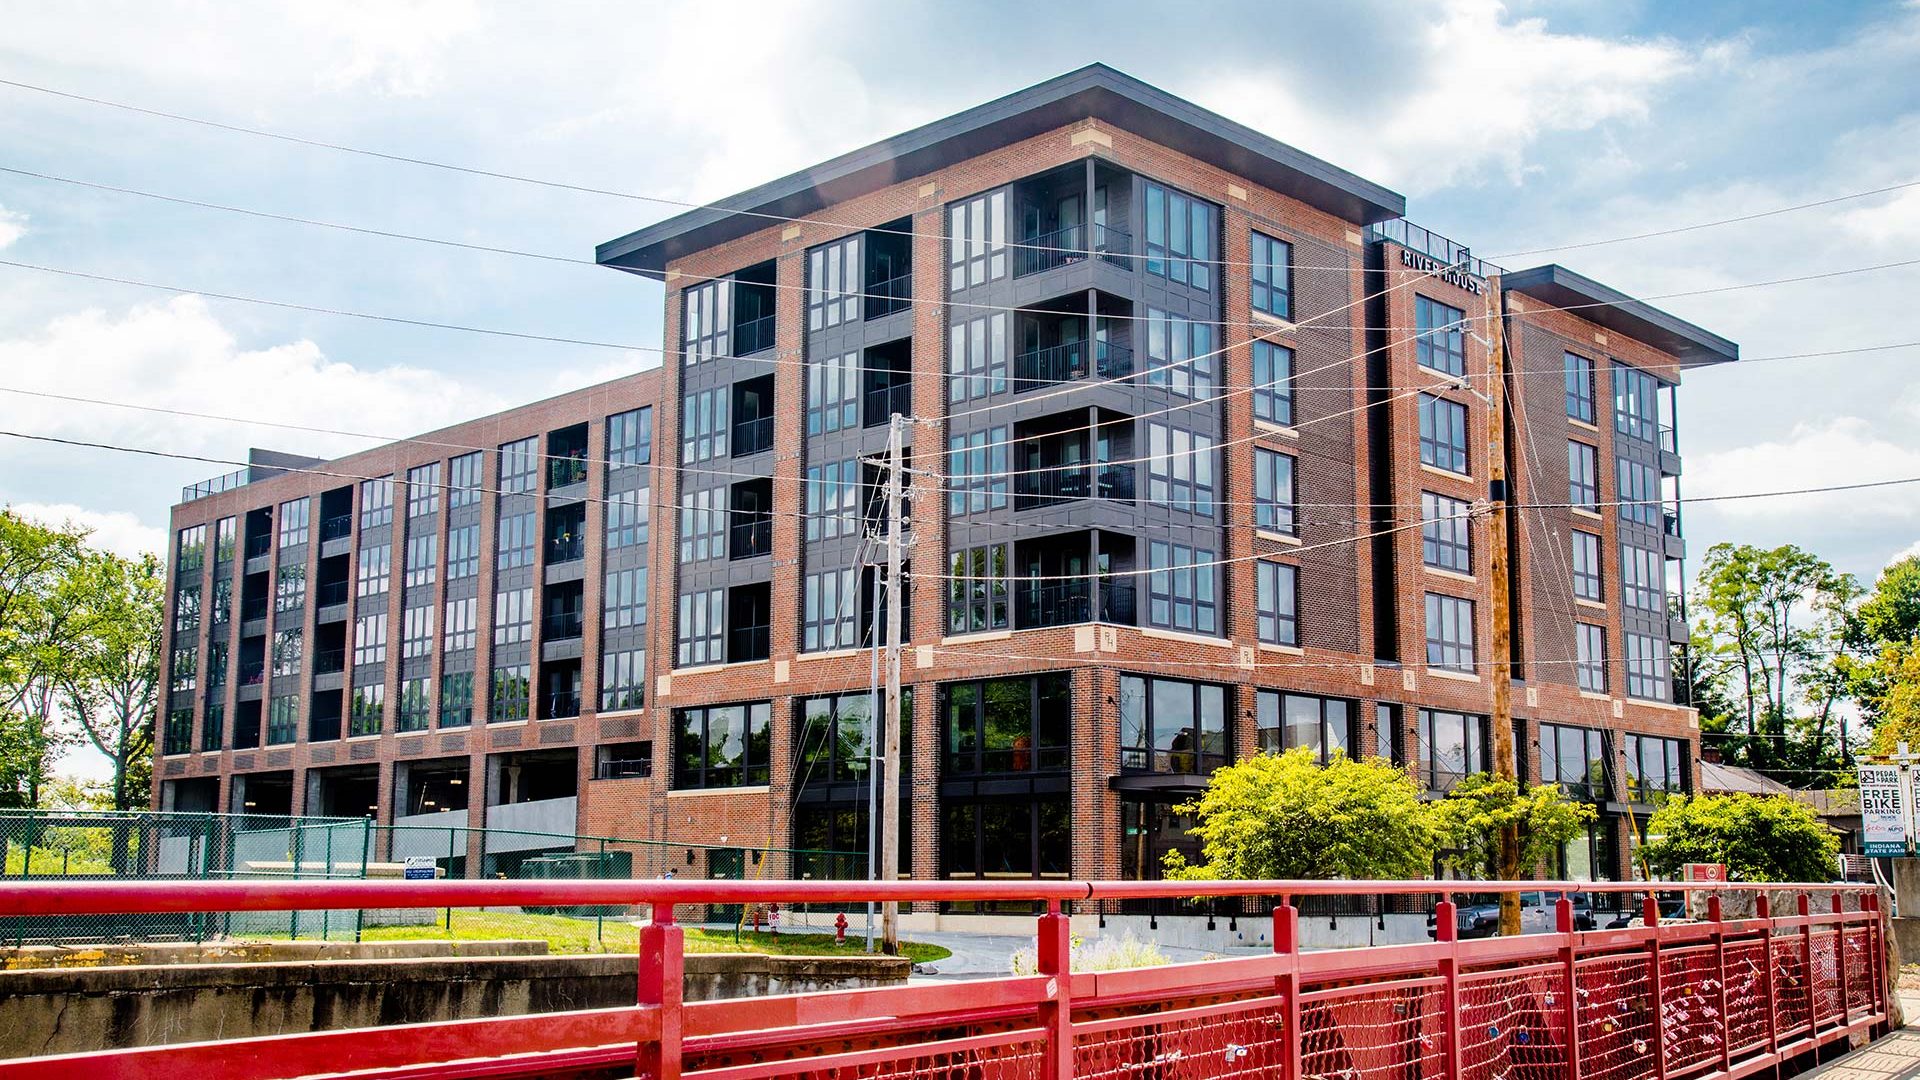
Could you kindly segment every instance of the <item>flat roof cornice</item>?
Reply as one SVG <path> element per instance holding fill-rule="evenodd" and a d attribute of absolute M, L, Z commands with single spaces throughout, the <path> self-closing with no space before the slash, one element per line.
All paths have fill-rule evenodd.
<path fill-rule="evenodd" d="M 807 217 L 833 205 L 983 154 L 1079 120 L 1097 118 L 1349 221 L 1365 225 L 1403 215 L 1405 197 L 1103 64 L 1093 64 L 846 154 L 599 245 L 595 257 L 602 264 L 658 276 L 672 260 L 771 226 L 779 219 Z"/>
<path fill-rule="evenodd" d="M 1675 357 L 1683 369 L 1739 360 L 1738 344 L 1561 266 L 1548 264 L 1502 275 L 1501 283 L 1504 290 L 1522 293 L 1619 334 L 1651 346 Z"/>

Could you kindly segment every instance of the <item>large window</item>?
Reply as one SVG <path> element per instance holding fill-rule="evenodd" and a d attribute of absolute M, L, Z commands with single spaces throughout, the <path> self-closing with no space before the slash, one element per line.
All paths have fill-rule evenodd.
<path fill-rule="evenodd" d="M 868 691 L 843 694 L 807 698 L 799 703 L 796 742 L 797 771 L 801 784 L 807 786 L 866 781 L 879 736 L 873 723 L 874 695 Z M 906 750 L 911 716 L 911 692 L 903 693 L 901 705 L 902 757 L 911 760 Z M 862 835 L 856 849 L 864 851 L 866 844 Z"/>
<path fill-rule="evenodd" d="M 1683 740 L 1628 733 L 1623 739 L 1628 801 L 1662 804 L 1672 795 L 1685 793 L 1690 786 L 1685 765 L 1685 749 Z"/>
<path fill-rule="evenodd" d="M 1596 693 L 1607 692 L 1606 669 L 1606 635 L 1604 626 L 1585 623 L 1576 623 L 1576 664 L 1577 684 L 1581 690 Z"/>
<path fill-rule="evenodd" d="M 1153 182 L 1144 182 L 1146 271 L 1198 290 L 1210 290 L 1215 227 L 1213 209 L 1209 204 Z"/>
<path fill-rule="evenodd" d="M 617 549 L 647 543 L 650 537 L 651 487 L 642 487 L 613 493 L 606 496 L 605 517 L 606 545 L 608 549 Z"/>
<path fill-rule="evenodd" d="M 1604 602 L 1604 588 L 1599 536 L 1577 530 L 1573 530 L 1570 534 L 1573 594 L 1578 598 L 1598 602 Z"/>
<path fill-rule="evenodd" d="M 237 534 L 237 520 L 234 516 L 218 519 L 215 529 L 215 559 L 217 563 L 231 562 L 235 555 Z"/>
<path fill-rule="evenodd" d="M 1569 502 L 1574 508 L 1598 512 L 1600 495 L 1597 476 L 1597 453 L 1594 447 L 1577 441 L 1568 441 Z"/>
<path fill-rule="evenodd" d="M 443 674 L 441 682 L 439 728 L 460 728 L 470 726 L 472 722 L 473 700 L 473 672 Z"/>
<path fill-rule="evenodd" d="M 1619 514 L 1623 519 L 1656 528 L 1662 527 L 1662 512 L 1660 504 L 1660 482 L 1658 472 L 1653 466 L 1619 457 L 1616 461 L 1617 467 Z"/>
<path fill-rule="evenodd" d="M 1281 426 L 1291 426 L 1294 422 L 1294 353 L 1292 349 L 1263 340 L 1255 340 L 1252 345 L 1253 375 L 1252 409 L 1255 419 Z"/>
<path fill-rule="evenodd" d="M 1471 556 L 1470 503 L 1429 492 L 1422 492 L 1422 552 L 1425 565 L 1464 574 L 1473 573 Z"/>
<path fill-rule="evenodd" d="M 1211 635 L 1217 634 L 1215 551 L 1152 540 L 1149 545 L 1149 625 L 1162 628 Z"/>
<path fill-rule="evenodd" d="M 1183 318 L 1149 307 L 1146 311 L 1146 368 L 1143 374 L 1145 384 L 1165 387 L 1177 395 L 1193 398 L 1209 398 L 1215 386 L 1215 372 L 1219 366 L 1212 324 Z"/>
<path fill-rule="evenodd" d="M 1430 791 L 1446 792 L 1467 775 L 1485 771 L 1487 755 L 1485 718 L 1476 715 L 1421 709 L 1418 714 L 1415 748 L 1415 773 Z"/>
<path fill-rule="evenodd" d="M 479 498 L 483 481 L 483 457 L 479 450 L 450 459 L 449 509 L 476 504 Z"/>
<path fill-rule="evenodd" d="M 804 532 L 807 541 L 858 535 L 860 527 L 859 498 L 862 480 L 860 462 L 856 459 L 809 466 L 805 471 L 804 502 L 805 523 Z"/>
<path fill-rule="evenodd" d="M 1298 572 L 1295 566 L 1264 560 L 1256 561 L 1256 615 L 1258 640 L 1269 645 L 1297 646 L 1299 642 L 1298 627 Z"/>
<path fill-rule="evenodd" d="M 941 812 L 940 873 L 948 880 L 1005 880 L 1023 878 L 1064 881 L 1069 877 L 1074 839 L 1069 796 L 1064 795 L 1024 798 L 997 796 L 990 801 L 958 801 L 942 803 Z M 987 908 L 995 905 L 949 904 L 949 910 Z M 1019 906 L 1031 912 L 1031 904 Z"/>
<path fill-rule="evenodd" d="M 410 607 L 403 610 L 402 633 L 402 659 L 422 658 L 431 655 L 433 634 L 433 607 Z"/>
<path fill-rule="evenodd" d="M 648 597 L 647 592 L 648 570 L 645 566 L 627 569 L 610 571 L 605 575 L 605 586 L 603 592 L 603 628 L 609 630 L 644 626 L 648 617 Z"/>
<path fill-rule="evenodd" d="M 1303 747 L 1311 749 L 1323 765 L 1336 753 L 1352 755 L 1352 709 L 1347 701 L 1261 689 L 1256 695 L 1256 722 L 1260 750 L 1267 752 L 1280 752 Z"/>
<path fill-rule="evenodd" d="M 1007 274 L 1006 241 L 1006 191 L 1000 190 L 953 204 L 949 210 L 948 260 L 951 291 L 956 291 L 1002 278 Z"/>
<path fill-rule="evenodd" d="M 1120 759 L 1121 769 L 1207 776 L 1231 760 L 1227 687 L 1216 684 L 1128 675 L 1120 678 Z"/>
<path fill-rule="evenodd" d="M 809 436 L 859 427 L 858 415 L 861 353 L 854 351 L 838 357 L 826 357 L 812 361 L 807 367 L 806 430 Z"/>
<path fill-rule="evenodd" d="M 1064 770 L 1069 766 L 1072 716 L 1070 676 L 1062 672 L 1035 676 L 946 684 L 943 688 L 944 771 L 948 775 Z"/>
<path fill-rule="evenodd" d="M 479 573 L 480 552 L 479 547 L 479 524 L 450 528 L 448 532 L 447 557 L 448 577 L 450 581 L 475 576 Z"/>
<path fill-rule="evenodd" d="M 724 488 L 709 488 L 685 493 L 679 516 L 679 562 L 683 564 L 697 561 L 726 558 L 728 554 L 726 526 L 729 516 L 727 504 L 729 492 Z"/>
<path fill-rule="evenodd" d="M 811 652 L 853 648 L 858 644 L 856 636 L 856 572 L 851 568 L 806 574 L 803 583 L 802 652 Z"/>
<path fill-rule="evenodd" d="M 403 584 L 409 589 L 432 585 L 436 580 L 438 557 L 438 536 L 430 532 L 425 534 L 410 536 L 407 541 Z"/>
<path fill-rule="evenodd" d="M 176 551 L 176 572 L 179 577 L 195 574 L 203 568 L 205 562 L 207 526 L 203 524 L 179 530 Z"/>
<path fill-rule="evenodd" d="M 384 724 L 384 699 L 385 685 L 381 683 L 353 687 L 348 732 L 349 737 L 380 735 Z"/>
<path fill-rule="evenodd" d="M 1008 456 L 1009 428 L 1001 426 L 949 438 L 948 472 L 949 476 L 948 509 L 950 516 L 1006 508 L 1008 500 Z"/>
<path fill-rule="evenodd" d="M 367 529 L 392 524 L 394 497 L 392 477 L 364 480 L 360 486 L 361 509 L 360 518 L 360 528 Z"/>
<path fill-rule="evenodd" d="M 1149 499 L 1156 504 L 1196 514 L 1211 516 L 1214 512 L 1215 464 L 1215 440 L 1209 436 L 1151 421 L 1148 426 L 1148 455 Z"/>
<path fill-rule="evenodd" d="M 1629 545 L 1621 545 L 1621 598 L 1625 607 L 1663 617 L 1665 609 L 1664 555 L 1660 552 Z"/>
<path fill-rule="evenodd" d="M 602 658 L 599 713 L 607 713 L 642 708 L 645 702 L 645 649 L 606 651 Z"/>
<path fill-rule="evenodd" d="M 384 595 L 390 587 L 391 563 L 391 547 L 384 545 L 361 549 L 356 567 L 356 595 L 361 598 Z"/>
<path fill-rule="evenodd" d="M 502 493 L 530 493 L 536 491 L 538 484 L 539 437 L 529 437 L 499 446 L 500 461 L 499 488 Z"/>
<path fill-rule="evenodd" d="M 529 510 L 521 513 L 500 515 L 497 525 L 496 569 L 508 569 L 533 565 L 536 541 L 535 516 L 533 511 Z"/>
<path fill-rule="evenodd" d="M 948 634 L 963 634 L 1008 629 L 1010 625 L 1008 575 L 1008 545 L 998 544 L 961 550 L 953 553 L 950 566 Z"/>
<path fill-rule="evenodd" d="M 687 395 L 682 403 L 681 435 L 683 464 L 700 462 L 729 456 L 731 387 L 720 387 Z"/>
<path fill-rule="evenodd" d="M 396 732 L 426 731 L 430 724 L 431 712 L 430 680 L 424 677 L 404 680 L 401 685 L 396 718 Z"/>
<path fill-rule="evenodd" d="M 723 663 L 725 659 L 725 589 L 711 589 L 679 596 L 679 615 L 676 625 L 676 667 L 688 667 Z"/>
<path fill-rule="evenodd" d="M 817 331 L 860 320 L 862 236 L 856 234 L 812 249 L 808 252 L 807 311 L 809 331 Z"/>
<path fill-rule="evenodd" d="M 495 665 L 492 672 L 489 720 L 496 723 L 526 720 L 529 715 L 531 668 L 530 664 Z"/>
<path fill-rule="evenodd" d="M 1629 632 L 1625 636 L 1626 693 L 1630 697 L 1646 700 L 1665 701 L 1668 697 L 1668 682 L 1670 671 L 1670 655 L 1668 643 L 1660 637 Z"/>
<path fill-rule="evenodd" d="M 1251 305 L 1254 310 L 1288 320 L 1293 318 L 1291 302 L 1291 244 L 1253 231 L 1250 240 L 1251 282 Z"/>
<path fill-rule="evenodd" d="M 1467 474 L 1469 470 L 1467 411 L 1465 405 L 1422 392 L 1419 396 L 1420 460 L 1425 464 L 1456 473 Z"/>
<path fill-rule="evenodd" d="M 652 406 L 643 406 L 607 417 L 607 453 L 610 468 L 648 464 L 651 460 L 652 422 Z"/>
<path fill-rule="evenodd" d="M 1429 667 L 1472 673 L 1475 669 L 1474 636 L 1474 606 L 1472 601 L 1442 594 L 1427 593 L 1425 597 L 1426 621 L 1426 661 Z"/>
<path fill-rule="evenodd" d="M 732 320 L 731 304 L 733 289 L 732 280 L 716 280 L 687 287 L 683 292 L 683 334 L 684 362 L 686 366 L 693 366 L 705 361 L 730 355 Z"/>
<path fill-rule="evenodd" d="M 297 696 L 278 696 L 269 701 L 266 730 L 266 744 L 271 745 L 291 743 L 297 739 L 299 711 L 299 700 Z"/>
<path fill-rule="evenodd" d="M 306 543 L 309 536 L 310 501 L 304 497 L 282 503 L 280 507 L 279 538 L 279 546 L 283 548 Z"/>
<path fill-rule="evenodd" d="M 1258 529 L 1287 534 L 1296 533 L 1295 492 L 1295 460 L 1292 456 L 1263 448 L 1256 448 L 1254 455 L 1255 524 Z"/>
<path fill-rule="evenodd" d="M 1416 357 L 1419 366 L 1453 376 L 1462 376 L 1465 372 L 1465 327 L 1463 311 L 1419 295 L 1415 295 Z"/>
<path fill-rule="evenodd" d="M 304 605 L 306 594 L 306 566 L 297 563 L 280 566 L 274 578 L 275 591 L 274 610 L 278 613 L 298 610 Z"/>
<path fill-rule="evenodd" d="M 493 644 L 500 645 L 531 642 L 534 609 L 532 588 L 528 587 L 496 592 L 493 610 Z"/>
<path fill-rule="evenodd" d="M 443 644 L 445 651 L 452 652 L 471 650 L 477 646 L 477 597 L 446 600 L 444 609 Z"/>
<path fill-rule="evenodd" d="M 1600 801 L 1608 796 L 1602 735 L 1598 730 L 1552 724 L 1541 724 L 1539 730 L 1539 753 L 1541 782 L 1561 785 L 1571 799 L 1583 801 Z"/>
<path fill-rule="evenodd" d="M 304 640 L 301 627 L 277 630 L 272 640 L 271 653 L 271 674 L 276 677 L 298 675 L 301 667 Z"/>
<path fill-rule="evenodd" d="M 1632 438 L 1652 442 L 1657 439 L 1659 420 L 1657 393 L 1658 383 L 1652 376 L 1629 366 L 1615 363 L 1613 367 L 1613 380 L 1615 399 L 1615 431 Z"/>
<path fill-rule="evenodd" d="M 1565 395 L 1566 413 L 1568 417 L 1589 424 L 1595 423 L 1594 360 L 1568 351 L 1564 354 L 1565 372 Z"/>
<path fill-rule="evenodd" d="M 769 783 L 771 737 L 769 702 L 750 703 L 675 710 L 675 770 L 672 785 L 677 789 L 690 789 L 764 785 Z"/>
<path fill-rule="evenodd" d="M 948 400 L 956 402 L 1004 392 L 1007 388 L 1008 348 L 1008 316 L 1003 312 L 971 319 L 953 321 L 949 329 L 948 370 Z"/>
<path fill-rule="evenodd" d="M 356 666 L 383 663 L 386 658 L 388 639 L 388 613 L 382 612 L 377 614 L 360 616 L 355 620 L 354 635 L 353 662 Z"/>

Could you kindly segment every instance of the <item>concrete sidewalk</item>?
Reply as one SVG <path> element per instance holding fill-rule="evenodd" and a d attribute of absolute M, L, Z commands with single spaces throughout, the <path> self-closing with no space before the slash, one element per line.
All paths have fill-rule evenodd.
<path fill-rule="evenodd" d="M 1904 1013 L 1909 1019 L 1908 1025 L 1869 1045 L 1802 1074 L 1800 1080 L 1917 1080 L 1920 1076 L 1920 996 L 1905 994 L 1900 996 Z"/>

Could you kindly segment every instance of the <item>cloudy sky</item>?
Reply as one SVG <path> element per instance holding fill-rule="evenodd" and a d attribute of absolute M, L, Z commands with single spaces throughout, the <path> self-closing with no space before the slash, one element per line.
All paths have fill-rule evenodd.
<path fill-rule="evenodd" d="M 1491 256 L 1717 219 L 1920 179 L 1920 3 L 1627 3 L 1358 2 L 1280 13 L 1268 2 L 1195 7 L 1115 5 L 1091 25 L 1079 5 L 969 5 L 963 18 L 921 4 L 479 5 L 453 0 L 224 5 L 154 1 L 138 4 L 4 4 L 0 78 L 347 145 L 680 200 L 709 200 L 1098 59 L 1406 193 L 1410 217 Z M 0 172 L 0 258 L 171 285 L 159 292 L 0 266 L 0 386 L 396 436 L 653 364 L 648 352 L 507 340 L 204 299 L 195 290 L 644 346 L 659 344 L 659 287 L 597 268 L 462 251 L 240 216 Z M 279 143 L 0 85 L 0 166 L 270 212 L 574 257 L 671 211 L 661 203 L 527 186 Z M 1920 348 L 1707 370 L 1688 380 L 1679 420 L 1688 495 L 1920 475 Z M 1920 258 L 1920 187 L 1668 238 L 1507 259 L 1515 268 L 1552 258 L 1635 295 L 1672 293 Z M 1765 356 L 1920 340 L 1911 312 L 1920 266 L 1821 281 L 1674 298 L 1660 304 Z M 157 547 L 180 486 L 225 469 L 0 439 L 0 502 L 92 525 L 114 547 Z M 1920 485 L 1842 496 L 1691 507 L 1687 518 L 1695 552 L 1718 540 L 1804 544 L 1864 577 L 1920 538 Z M 253 445 L 329 455 L 365 444 L 353 439 L 0 394 L 0 428 L 234 458 Z"/>

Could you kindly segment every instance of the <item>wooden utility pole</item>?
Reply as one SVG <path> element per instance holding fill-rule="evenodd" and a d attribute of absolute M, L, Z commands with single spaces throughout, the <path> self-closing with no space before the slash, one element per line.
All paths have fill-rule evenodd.
<path fill-rule="evenodd" d="M 879 828 L 881 881 L 890 883 L 898 880 L 901 685 L 900 680 L 900 653 L 903 624 L 902 557 L 905 524 L 902 513 L 903 445 L 904 418 L 898 412 L 891 416 L 888 442 L 887 511 L 887 567 L 886 588 L 885 687 L 882 724 L 884 734 L 881 802 Z M 882 946 L 885 954 L 898 954 L 898 902 L 886 900 L 882 909 Z"/>
<path fill-rule="evenodd" d="M 1490 372 L 1486 395 L 1488 406 L 1488 537 L 1492 602 L 1489 669 L 1492 692 L 1492 773 L 1496 779 L 1518 783 L 1512 700 L 1512 655 L 1509 550 L 1509 496 L 1506 469 L 1506 395 L 1508 372 L 1504 294 L 1498 275 L 1488 277 Z M 1520 874 L 1518 823 L 1507 822 L 1498 836 L 1496 878 L 1512 881 Z M 1499 929 L 1502 936 L 1520 933 L 1520 895 L 1509 891 L 1500 896 Z"/>

